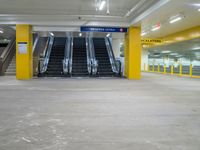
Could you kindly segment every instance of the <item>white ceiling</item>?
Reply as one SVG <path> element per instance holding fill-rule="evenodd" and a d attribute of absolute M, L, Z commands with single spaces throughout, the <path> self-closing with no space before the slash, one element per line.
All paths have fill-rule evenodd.
<path fill-rule="evenodd" d="M 27 23 L 32 24 L 38 28 L 45 27 L 57 27 L 55 28 L 62 27 L 62 28 L 69 27 L 78 27 L 82 25 L 89 25 L 112 26 L 129 26 L 131 22 L 142 14 L 147 10 L 156 5 L 160 2 L 167 1 L 169 0 L 110 0 L 110 14 L 107 16 L 105 7 L 103 11 L 96 11 L 95 6 L 95 0 L 0 0 L 0 24 L 12 24 Z M 125 16 L 131 8 L 135 7 L 132 13 L 127 17 Z"/>
<path fill-rule="evenodd" d="M 35 31 L 79 31 L 79 27 L 83 25 L 110 26 L 122 26 L 127 27 L 131 25 L 142 25 L 142 30 L 150 29 L 154 25 L 160 22 L 162 25 L 160 30 L 155 32 L 151 32 L 145 37 L 157 38 L 189 28 L 195 26 L 200 25 L 200 12 L 196 11 L 198 7 L 191 4 L 200 4 L 200 0 L 110 0 L 110 15 L 106 15 L 106 8 L 100 12 L 95 10 L 95 5 L 94 0 L 0 0 L 0 24 L 12 24 L 10 25 L 27 23 L 33 25 Z M 183 13 L 185 17 L 183 20 L 174 24 L 169 24 L 168 19 L 172 16 L 176 15 L 178 13 Z M 129 10 L 133 9 L 133 11 L 128 18 L 125 16 Z"/>
<path fill-rule="evenodd" d="M 145 30 L 149 31 L 152 26 L 158 23 L 161 23 L 161 29 L 156 31 L 157 32 L 151 32 L 145 36 L 148 37 L 152 37 L 157 38 L 166 36 L 170 34 L 171 34 L 188 29 L 192 27 L 199 26 L 200 24 L 200 13 L 198 10 L 199 7 L 200 9 L 200 0 L 171 0 L 170 2 L 161 7 L 156 11 L 155 11 L 149 16 L 142 20 L 142 26 L 143 30 Z M 180 21 L 173 24 L 170 24 L 169 21 L 170 17 L 176 16 L 178 14 L 182 14 L 186 17 Z"/>

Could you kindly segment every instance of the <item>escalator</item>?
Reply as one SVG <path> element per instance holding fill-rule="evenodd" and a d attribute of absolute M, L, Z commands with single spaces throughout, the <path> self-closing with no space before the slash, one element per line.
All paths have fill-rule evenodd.
<path fill-rule="evenodd" d="M 46 76 L 51 77 L 62 77 L 63 75 L 63 64 L 62 62 L 64 58 L 64 54 L 66 38 L 62 37 L 55 37 L 52 49 L 51 50 L 50 56 L 48 64 L 46 74 L 45 72 Z"/>
<path fill-rule="evenodd" d="M 95 51 L 95 55 L 98 62 L 98 67 L 97 71 L 99 76 L 106 77 L 110 77 L 115 75 L 115 74 L 112 69 L 111 62 L 110 64 L 110 59 L 108 53 L 105 41 L 105 38 L 93 38 L 94 47 Z"/>
<path fill-rule="evenodd" d="M 15 75 L 16 70 L 15 63 L 14 64 L 15 60 L 15 55 L 16 51 L 15 42 L 16 44 L 15 40 L 15 37 L 13 37 L 10 41 L 9 43 L 5 44 L 0 44 L 0 75 Z"/>
<path fill-rule="evenodd" d="M 86 46 L 86 42 L 85 38 L 74 38 L 73 43 L 73 58 L 72 63 L 73 61 L 72 66 L 72 76 L 80 77 L 84 76 L 88 76 L 87 63 L 87 57 Z"/>

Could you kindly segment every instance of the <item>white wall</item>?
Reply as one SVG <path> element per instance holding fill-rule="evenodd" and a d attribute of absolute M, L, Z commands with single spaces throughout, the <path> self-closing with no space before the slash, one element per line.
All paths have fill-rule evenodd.
<path fill-rule="evenodd" d="M 119 58 L 120 56 L 120 47 L 121 39 L 112 39 L 112 45 L 114 54 L 116 58 Z"/>
<path fill-rule="evenodd" d="M 141 67 L 142 72 L 143 71 L 148 69 L 148 50 L 142 49 L 142 56 Z M 144 68 L 144 63 L 146 66 L 146 68 Z"/>

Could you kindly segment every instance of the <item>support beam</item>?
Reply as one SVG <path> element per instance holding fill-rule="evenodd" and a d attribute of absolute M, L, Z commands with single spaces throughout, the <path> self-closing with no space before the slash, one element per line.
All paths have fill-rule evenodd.
<path fill-rule="evenodd" d="M 141 43 L 141 28 L 139 27 L 129 27 L 128 33 L 126 34 L 125 39 L 125 76 L 129 79 L 133 79 L 137 80 L 141 79 L 141 52 L 142 48 Z"/>
<path fill-rule="evenodd" d="M 33 41 L 32 34 L 32 26 L 30 25 L 25 24 L 23 25 L 19 24 L 21 25 L 16 25 L 16 78 L 20 80 L 28 80 L 32 78 L 33 74 L 33 66 L 32 46 Z"/>

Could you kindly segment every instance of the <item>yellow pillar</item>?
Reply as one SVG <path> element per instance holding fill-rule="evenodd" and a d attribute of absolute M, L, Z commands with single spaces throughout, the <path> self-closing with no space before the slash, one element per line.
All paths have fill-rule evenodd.
<path fill-rule="evenodd" d="M 193 66 L 194 65 L 190 64 L 190 77 L 192 77 L 193 71 Z"/>
<path fill-rule="evenodd" d="M 125 76 L 129 79 L 135 79 L 137 80 L 141 78 L 141 52 L 142 48 L 141 43 L 141 28 L 139 27 L 129 27 L 128 33 L 126 34 L 125 39 Z"/>
<path fill-rule="evenodd" d="M 164 64 L 164 74 L 166 74 L 166 64 Z"/>
<path fill-rule="evenodd" d="M 160 73 L 160 64 L 158 64 L 158 73 Z"/>
<path fill-rule="evenodd" d="M 180 64 L 180 73 L 179 71 L 181 77 L 182 75 L 182 64 Z"/>
<path fill-rule="evenodd" d="M 23 25 L 16 25 L 16 78 L 20 80 L 27 80 L 32 78 L 33 73 L 33 69 L 32 64 L 33 66 L 32 49 L 32 40 L 33 42 L 32 35 L 32 26 L 30 25 L 25 24 Z"/>
<path fill-rule="evenodd" d="M 171 65 L 171 75 L 175 74 L 174 73 L 174 67 L 175 66 Z"/>

